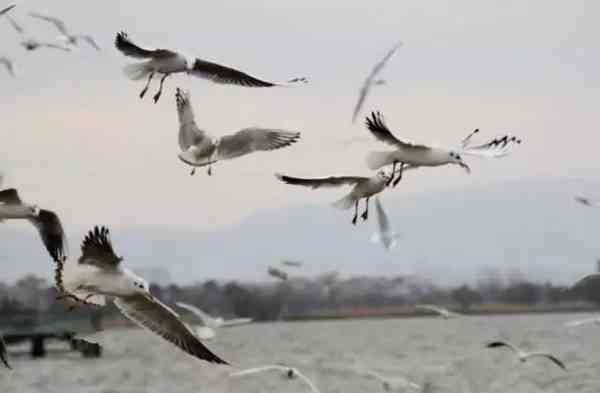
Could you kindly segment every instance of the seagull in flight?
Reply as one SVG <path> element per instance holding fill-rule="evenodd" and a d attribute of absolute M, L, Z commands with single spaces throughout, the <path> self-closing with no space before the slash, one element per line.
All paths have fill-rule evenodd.
<path fill-rule="evenodd" d="M 585 325 L 592 324 L 600 325 L 600 317 L 596 317 L 594 318 L 585 319 L 579 320 L 570 321 L 566 323 L 565 322 L 565 327 L 569 328 L 573 328 Z"/>
<path fill-rule="evenodd" d="M 5 56 L 0 56 L 0 64 L 4 66 L 6 68 L 8 73 L 13 77 L 15 76 L 14 69 L 14 62 L 9 58 Z"/>
<path fill-rule="evenodd" d="M 20 44 L 28 51 L 32 51 L 36 50 L 40 48 L 47 48 L 56 49 L 68 52 L 70 51 L 70 48 L 59 44 L 60 43 L 46 41 L 42 41 L 30 36 L 27 36 L 23 27 L 17 23 L 15 19 L 7 15 L 7 19 L 16 32 L 21 35 L 21 40 Z"/>
<path fill-rule="evenodd" d="M 576 195 L 575 200 L 583 205 L 590 207 L 600 207 L 600 202 L 591 199 L 586 197 L 581 196 L 577 196 Z"/>
<path fill-rule="evenodd" d="M 416 390 L 421 390 L 421 386 L 418 384 L 404 377 L 387 377 L 373 371 L 367 371 L 363 372 L 358 372 L 368 378 L 377 380 L 382 383 L 383 391 L 390 392 L 403 392 L 408 388 Z"/>
<path fill-rule="evenodd" d="M 572 290 L 577 289 L 590 283 L 591 282 L 595 281 L 600 279 L 600 273 L 591 273 L 593 274 L 589 274 L 578 280 L 572 285 L 568 288 L 568 290 Z"/>
<path fill-rule="evenodd" d="M 192 356 L 211 363 L 229 364 L 208 349 L 174 311 L 162 303 L 150 293 L 148 282 L 121 265 L 123 258 L 116 255 L 111 242 L 108 229 L 104 227 L 96 227 L 85 236 L 81 246 L 81 257 L 77 260 L 65 258 L 59 261 L 56 273 L 56 285 L 61 293 L 60 299 L 71 299 L 81 303 L 104 306 L 108 298 L 112 298 L 113 302 L 122 314 L 143 328 L 152 332 L 173 344 Z"/>
<path fill-rule="evenodd" d="M 358 214 L 359 200 L 366 199 L 365 210 L 361 216 L 365 222 L 368 218 L 369 200 L 373 196 L 383 191 L 389 182 L 391 176 L 380 170 L 376 175 L 371 177 L 349 176 L 335 176 L 323 178 L 298 178 L 280 174 L 275 174 L 278 179 L 288 184 L 309 187 L 313 189 L 328 187 L 338 187 L 346 185 L 353 186 L 351 192 L 341 199 L 335 202 L 332 206 L 345 210 L 350 209 L 353 205 L 355 208 L 355 213 L 351 223 L 356 225 Z"/>
<path fill-rule="evenodd" d="M 288 280 L 288 274 L 284 271 L 280 269 L 278 269 L 274 267 L 269 267 L 267 273 L 271 276 L 279 279 L 284 281 Z"/>
<path fill-rule="evenodd" d="M 0 16 L 1 16 L 7 13 L 12 10 L 12 9 L 16 7 L 16 4 L 12 4 L 0 10 Z"/>
<path fill-rule="evenodd" d="M 54 260 L 59 259 L 66 254 L 67 242 L 61 222 L 57 215 L 50 210 L 40 209 L 39 206 L 23 203 L 16 189 L 12 188 L 0 191 L 0 222 L 5 220 L 22 219 L 28 220 L 38 231 L 45 247 L 50 255 Z"/>
<path fill-rule="evenodd" d="M 378 74 L 379 74 L 398 49 L 402 44 L 401 42 L 397 42 L 386 54 L 373 68 L 361 87 L 359 95 L 358 100 L 355 107 L 352 118 L 352 122 L 354 123 L 363 106 L 366 99 L 372 87 L 381 85 L 385 84 L 385 81 L 381 79 L 377 79 Z"/>
<path fill-rule="evenodd" d="M 288 380 L 292 380 L 298 378 L 301 380 L 310 388 L 313 393 L 320 393 L 313 382 L 307 377 L 298 370 L 298 369 L 281 365 L 269 365 L 260 367 L 248 369 L 236 372 L 230 374 L 230 377 L 239 377 L 246 376 L 269 371 L 277 371 L 281 373 L 284 378 Z"/>
<path fill-rule="evenodd" d="M 303 266 L 303 262 L 299 261 L 289 260 L 283 260 L 282 259 L 281 264 L 286 266 L 291 267 L 299 268 Z"/>
<path fill-rule="evenodd" d="M 251 323 L 254 319 L 250 318 L 238 318 L 225 320 L 221 317 L 213 317 L 199 308 L 193 305 L 182 302 L 176 302 L 177 306 L 191 312 L 193 314 L 200 319 L 206 329 L 202 330 L 203 334 L 202 338 L 211 339 L 216 336 L 216 330 L 223 327 L 232 327 Z"/>
<path fill-rule="evenodd" d="M 440 315 L 442 318 L 447 319 L 454 318 L 462 316 L 461 314 L 454 312 L 451 311 L 445 308 L 434 305 L 416 305 L 415 308 L 417 309 L 421 309 L 431 311 Z"/>
<path fill-rule="evenodd" d="M 289 146 L 299 140 L 300 133 L 277 129 L 255 128 L 245 128 L 235 133 L 217 138 L 213 137 L 205 131 L 200 129 L 196 124 L 189 94 L 177 88 L 176 93 L 176 103 L 179 121 L 179 144 L 181 151 L 179 155 L 180 160 L 193 167 L 191 175 L 195 173 L 196 167 L 208 166 L 208 175 L 212 174 L 212 164 L 222 160 L 228 160 L 256 152 L 274 150 Z"/>
<path fill-rule="evenodd" d="M 470 155 L 482 157 L 502 157 L 508 154 L 509 146 L 513 143 L 522 143 L 516 137 L 508 135 L 497 137 L 484 144 L 478 145 L 472 145 L 471 140 L 474 135 L 480 132 L 478 128 L 463 139 L 461 148 L 456 149 L 440 148 L 404 141 L 394 136 L 384 122 L 383 115 L 379 112 L 372 112 L 370 117 L 365 120 L 367 128 L 375 138 L 394 147 L 394 151 L 376 152 L 370 153 L 367 158 L 367 164 L 370 169 L 375 170 L 388 165 L 393 165 L 393 173 L 396 169 L 396 165 L 400 164 L 399 175 L 393 183 L 395 187 L 402 178 L 403 169 L 408 165 L 417 166 L 439 166 L 449 164 L 455 164 L 462 167 L 469 173 L 471 168 L 463 161 L 462 155 Z"/>
<path fill-rule="evenodd" d="M 380 197 L 375 197 L 375 204 L 377 221 L 378 231 L 374 233 L 371 239 L 374 243 L 379 243 L 383 245 L 388 251 L 396 247 L 399 235 L 392 230 L 388 215 L 387 215 L 383 207 L 379 198 Z"/>
<path fill-rule="evenodd" d="M 497 348 L 504 347 L 508 348 L 514 352 L 518 356 L 520 361 L 524 362 L 531 358 L 536 357 L 543 357 L 548 359 L 556 365 L 562 369 L 566 371 L 566 368 L 563 362 L 561 361 L 553 355 L 548 353 L 538 352 L 526 352 L 522 350 L 514 345 L 510 343 L 501 341 L 497 341 L 489 343 L 485 346 L 488 348 Z"/>
<path fill-rule="evenodd" d="M 6 368 L 11 369 L 12 369 L 8 361 L 8 354 L 6 344 L 1 334 L 0 335 L 0 361 L 4 364 Z"/>
<path fill-rule="evenodd" d="M 97 50 L 100 50 L 100 48 L 91 35 L 79 34 L 74 34 L 70 32 L 67 28 L 65 23 L 60 19 L 53 17 L 34 12 L 30 12 L 29 14 L 31 17 L 39 19 L 50 23 L 54 25 L 59 32 L 58 40 L 66 45 L 74 46 L 78 46 L 79 42 L 83 40 L 84 41 Z"/>
<path fill-rule="evenodd" d="M 235 69 L 198 58 L 188 58 L 182 54 L 168 49 L 151 49 L 141 47 L 131 41 L 126 32 L 121 32 L 116 35 L 115 47 L 126 56 L 145 60 L 140 63 L 131 64 L 125 67 L 125 73 L 131 80 L 138 80 L 148 77 L 147 82 L 140 94 L 140 98 L 144 97 L 155 74 L 162 74 L 159 89 L 153 98 L 156 104 L 162 93 L 164 81 L 170 75 L 176 73 L 185 73 L 220 84 L 228 84 L 249 87 L 262 87 L 289 86 L 300 83 L 307 83 L 307 78 L 294 78 L 282 83 L 265 81 Z"/>

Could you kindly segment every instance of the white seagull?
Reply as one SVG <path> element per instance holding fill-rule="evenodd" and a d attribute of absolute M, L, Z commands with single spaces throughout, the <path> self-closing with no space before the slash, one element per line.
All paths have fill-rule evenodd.
<path fill-rule="evenodd" d="M 105 306 L 107 297 L 112 298 L 114 303 L 121 313 L 140 326 L 158 335 L 194 357 L 211 363 L 228 364 L 205 347 L 190 328 L 180 319 L 179 315 L 162 303 L 150 293 L 148 282 L 120 265 L 123 258 L 115 254 L 109 236 L 109 229 L 96 227 L 84 238 L 81 247 L 82 254 L 80 258 L 57 261 L 56 285 L 61 294 L 60 298 L 69 298 L 81 303 Z"/>
<path fill-rule="evenodd" d="M 359 373 L 369 378 L 375 379 L 382 383 L 383 391 L 390 392 L 400 392 L 404 391 L 408 388 L 418 390 L 422 389 L 420 385 L 404 377 L 386 377 L 380 374 L 372 371 L 359 372 Z"/>
<path fill-rule="evenodd" d="M 600 202 L 596 200 L 593 200 L 589 198 L 581 196 L 577 196 L 576 195 L 575 200 L 583 205 L 590 207 L 600 207 Z"/>
<path fill-rule="evenodd" d="M 240 377 L 259 373 L 269 371 L 276 371 L 281 372 L 284 378 L 290 380 L 298 378 L 302 380 L 305 384 L 306 383 L 313 393 L 320 393 L 312 381 L 298 370 L 298 369 L 281 365 L 269 365 L 260 367 L 248 369 L 236 372 L 230 374 L 230 377 Z"/>
<path fill-rule="evenodd" d="M 472 137 L 480 131 L 477 129 L 471 133 L 462 141 L 462 146 L 456 149 L 440 148 L 420 144 L 416 144 L 398 139 L 391 132 L 385 123 L 382 114 L 378 112 L 372 112 L 371 117 L 367 117 L 366 124 L 368 129 L 376 139 L 393 146 L 397 150 L 381 152 L 371 152 L 367 158 L 367 164 L 370 169 L 375 170 L 388 165 L 393 165 L 393 172 L 395 172 L 396 165 L 400 163 L 400 170 L 397 179 L 393 182 L 394 186 L 401 180 L 403 171 L 407 166 L 439 166 L 449 164 L 455 164 L 463 167 L 466 171 L 471 172 L 469 167 L 463 160 L 460 154 L 484 157 L 502 157 L 508 154 L 508 150 L 511 143 L 522 143 L 515 137 L 508 135 L 497 137 L 484 144 L 472 146 L 471 141 Z"/>
<path fill-rule="evenodd" d="M 177 306 L 189 311 L 202 321 L 204 329 L 197 329 L 197 332 L 201 338 L 208 339 L 213 339 L 216 335 L 216 330 L 223 327 L 232 327 L 251 323 L 254 319 L 250 318 L 238 318 L 225 320 L 221 317 L 212 317 L 212 316 L 193 305 L 181 302 L 175 302 Z"/>
<path fill-rule="evenodd" d="M 417 309 L 421 309 L 430 311 L 439 314 L 442 318 L 447 319 L 454 318 L 462 316 L 461 314 L 454 312 L 451 311 L 445 308 L 434 305 L 428 305 L 424 304 L 426 305 L 416 305 L 415 308 Z"/>
<path fill-rule="evenodd" d="M 208 175 L 212 173 L 212 164 L 222 160 L 228 160 L 243 156 L 254 152 L 276 150 L 290 145 L 298 141 L 301 133 L 277 129 L 255 128 L 245 128 L 235 133 L 217 138 L 213 137 L 205 131 L 199 128 L 196 124 L 189 94 L 177 88 L 176 93 L 176 103 L 179 121 L 179 144 L 181 152 L 179 156 L 180 160 L 193 167 L 191 174 L 195 173 L 195 167 L 208 166 Z"/>
<path fill-rule="evenodd" d="M 0 10 L 0 16 L 4 15 L 5 14 L 11 10 L 15 7 L 16 7 L 16 4 L 12 4 Z"/>
<path fill-rule="evenodd" d="M 366 206 L 365 210 L 361 216 L 363 220 L 367 220 L 368 216 L 369 201 L 371 197 L 383 191 L 393 175 L 387 175 L 384 171 L 380 171 L 376 175 L 371 177 L 349 176 L 318 178 L 300 178 L 288 176 L 280 174 L 275 174 L 278 179 L 288 184 L 308 187 L 315 189 L 325 187 L 338 187 L 346 185 L 354 186 L 349 194 L 334 203 L 333 206 L 345 210 L 350 209 L 353 205 L 355 208 L 355 213 L 351 223 L 356 224 L 358 215 L 358 207 L 360 199 L 366 199 Z"/>
<path fill-rule="evenodd" d="M 124 55 L 139 59 L 144 59 L 144 62 L 132 64 L 125 67 L 125 73 L 131 80 L 138 80 L 148 77 L 147 82 L 140 94 L 140 98 L 144 98 L 154 74 L 162 74 L 159 89 L 153 98 L 156 103 L 161 95 L 165 79 L 170 75 L 176 73 L 185 73 L 220 84 L 229 84 L 250 87 L 261 87 L 290 86 L 294 84 L 307 82 L 306 78 L 294 78 L 282 83 L 272 82 L 261 80 L 243 72 L 232 68 L 198 58 L 187 58 L 183 54 L 167 49 L 153 49 L 143 48 L 133 43 L 125 32 L 121 32 L 116 35 L 115 45 Z"/>
<path fill-rule="evenodd" d="M 271 276 L 279 279 L 285 281 L 288 279 L 288 274 L 284 271 L 280 269 L 278 269 L 274 267 L 269 267 L 267 273 Z"/>
<path fill-rule="evenodd" d="M 0 56 L 0 64 L 4 66 L 6 68 L 8 73 L 13 77 L 15 76 L 14 69 L 14 62 L 9 58 L 5 56 Z"/>
<path fill-rule="evenodd" d="M 378 230 L 372 235 L 371 239 L 373 242 L 382 244 L 388 251 L 396 247 L 399 236 L 391 227 L 388 215 L 386 213 L 380 201 L 379 197 L 375 197 L 375 202 L 377 222 Z"/>
<path fill-rule="evenodd" d="M 1 334 L 0 335 L 0 361 L 4 364 L 6 368 L 11 369 L 12 369 L 8 361 L 8 354 L 6 344 Z"/>
<path fill-rule="evenodd" d="M 16 189 L 13 188 L 0 191 L 0 221 L 16 219 L 25 219 L 35 226 L 39 233 L 43 243 L 52 258 L 55 260 L 62 258 L 66 254 L 67 242 L 61 222 L 57 215 L 52 211 L 41 209 L 37 206 L 28 204 L 22 202 Z"/>
<path fill-rule="evenodd" d="M 391 58 L 402 44 L 401 42 L 397 42 L 386 54 L 373 68 L 363 84 L 360 90 L 359 96 L 353 113 L 352 120 L 353 124 L 355 121 L 357 116 L 361 110 L 365 100 L 373 86 L 377 86 L 385 84 L 385 81 L 381 79 L 376 79 L 378 75 L 382 70 L 386 64 Z"/>
<path fill-rule="evenodd" d="M 505 347 L 511 349 L 518 356 L 520 361 L 524 362 L 531 358 L 536 357 L 542 357 L 546 358 L 550 360 L 555 364 L 562 369 L 566 371 L 566 368 L 563 362 L 561 361 L 553 355 L 548 353 L 538 352 L 526 352 L 522 350 L 514 345 L 510 343 L 501 341 L 497 341 L 489 343 L 485 346 L 488 348 L 494 348 Z"/>
<path fill-rule="evenodd" d="M 7 19 L 16 32 L 21 35 L 21 40 L 20 44 L 28 51 L 32 51 L 36 50 L 40 48 L 47 48 L 56 49 L 64 51 L 70 51 L 70 49 L 56 42 L 42 41 L 32 37 L 26 35 L 25 31 L 22 26 L 17 23 L 13 18 L 7 15 Z"/>
<path fill-rule="evenodd" d="M 581 326 L 589 324 L 593 324 L 600 325 L 600 317 L 597 317 L 593 318 L 578 320 L 570 321 L 566 323 L 565 322 L 565 327 L 570 328 L 578 327 Z"/>
<path fill-rule="evenodd" d="M 81 39 L 97 50 L 100 50 L 100 48 L 95 41 L 91 35 L 79 34 L 74 34 L 70 32 L 67 28 L 65 23 L 61 20 L 57 18 L 40 14 L 35 12 L 30 12 L 29 15 L 35 18 L 40 19 L 53 24 L 59 32 L 58 40 L 66 45 L 74 46 L 78 46 Z"/>
<path fill-rule="evenodd" d="M 282 264 L 286 266 L 291 267 L 299 268 L 303 266 L 303 262 L 299 261 L 289 260 L 282 260 L 281 263 Z"/>

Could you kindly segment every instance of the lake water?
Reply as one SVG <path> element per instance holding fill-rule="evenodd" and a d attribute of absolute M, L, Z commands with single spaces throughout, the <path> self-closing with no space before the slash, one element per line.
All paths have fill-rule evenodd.
<path fill-rule="evenodd" d="M 570 331 L 562 325 L 567 321 L 591 316 L 582 314 L 560 315 L 469 317 L 450 320 L 428 318 L 256 324 L 220 330 L 216 339 L 206 344 L 235 367 L 214 366 L 190 357 L 176 348 L 139 329 L 114 330 L 103 333 L 104 355 L 99 359 L 83 359 L 79 354 L 67 352 L 54 354 L 40 360 L 32 360 L 25 356 L 14 355 L 11 359 L 15 371 L 0 369 L 0 393 L 52 392 L 69 393 L 132 393 L 145 392 L 168 393 L 186 392 L 301 393 L 310 391 L 298 380 L 287 381 L 276 373 L 233 379 L 227 374 L 235 369 L 275 363 L 284 363 L 298 368 L 313 380 L 322 393 L 362 393 L 383 391 L 381 384 L 357 375 L 353 369 L 373 370 L 385 375 L 403 375 L 427 387 L 426 392 L 471 393 L 499 392 L 512 393 L 558 392 L 563 393 L 585 392 L 596 393 L 600 391 L 600 328 L 594 324 Z M 522 365 L 509 351 L 483 348 L 486 342 L 498 339 L 509 340 L 528 349 L 549 350 L 566 363 L 568 371 L 563 371 L 544 359 L 533 359 Z"/>

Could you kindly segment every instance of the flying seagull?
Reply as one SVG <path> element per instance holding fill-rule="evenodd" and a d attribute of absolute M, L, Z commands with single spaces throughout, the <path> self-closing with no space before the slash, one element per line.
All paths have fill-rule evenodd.
<path fill-rule="evenodd" d="M 593 274 L 589 274 L 578 280 L 572 285 L 567 289 L 572 290 L 577 289 L 590 283 L 591 282 L 596 281 L 600 279 L 600 273 L 591 273 Z"/>
<path fill-rule="evenodd" d="M 7 369 L 12 369 L 8 361 L 8 354 L 6 344 L 1 334 L 0 335 L 0 359 Z"/>
<path fill-rule="evenodd" d="M 291 267 L 299 268 L 303 266 L 303 262 L 299 261 L 289 260 L 283 260 L 282 259 L 281 264 L 286 266 Z"/>
<path fill-rule="evenodd" d="M 7 13 L 15 7 L 16 7 L 16 4 L 12 4 L 12 5 L 6 7 L 0 10 L 0 16 L 1 16 Z"/>
<path fill-rule="evenodd" d="M 371 152 L 367 158 L 367 164 L 370 169 L 375 170 L 391 164 L 395 173 L 397 163 L 401 165 L 397 179 L 393 183 L 395 187 L 401 179 L 406 165 L 419 166 L 439 166 L 449 164 L 455 164 L 462 167 L 469 173 L 471 168 L 463 161 L 461 154 L 485 157 L 502 157 L 508 154 L 508 149 L 512 143 L 522 143 L 516 137 L 508 135 L 497 137 L 486 143 L 479 145 L 471 145 L 471 138 L 478 133 L 478 129 L 472 132 L 462 141 L 462 145 L 457 149 L 440 148 L 403 141 L 394 136 L 385 123 L 382 114 L 378 112 L 372 112 L 371 117 L 367 117 L 366 122 L 367 128 L 376 139 L 393 146 L 396 150 L 381 152 Z"/>
<path fill-rule="evenodd" d="M 529 358 L 538 357 L 543 357 L 548 359 L 562 369 L 566 371 L 566 368 L 563 362 L 558 359 L 553 355 L 548 353 L 536 352 L 525 352 L 511 343 L 499 341 L 495 341 L 490 343 L 485 346 L 488 348 L 493 348 L 506 347 L 512 350 L 518 356 L 520 361 L 523 362 L 527 361 Z"/>
<path fill-rule="evenodd" d="M 13 188 L 0 191 L 0 223 L 4 220 L 21 219 L 27 220 L 35 226 L 39 233 L 43 243 L 52 258 L 55 260 L 62 258 L 66 253 L 67 243 L 63 228 L 59 218 L 54 212 L 48 210 L 42 209 L 35 205 L 26 204 L 22 202 L 16 189 Z"/>
<path fill-rule="evenodd" d="M 269 267 L 268 270 L 268 274 L 271 276 L 279 279 L 285 281 L 288 279 L 288 274 L 284 271 L 280 269 L 278 269 L 274 267 Z"/>
<path fill-rule="evenodd" d="M 70 32 L 67 28 L 65 23 L 61 20 L 57 18 L 40 14 L 35 12 L 30 12 L 29 15 L 35 18 L 40 19 L 53 24 L 60 33 L 58 40 L 68 45 L 74 46 L 78 46 L 79 42 L 82 40 L 86 42 L 91 46 L 97 50 L 100 50 L 100 48 L 95 41 L 91 35 L 79 34 L 74 34 Z"/>
<path fill-rule="evenodd" d="M 255 128 L 245 128 L 235 133 L 217 138 L 213 137 L 205 131 L 200 129 L 196 124 L 189 94 L 177 88 L 176 93 L 176 103 L 179 121 L 179 144 L 181 151 L 179 155 L 180 160 L 193 167 L 191 174 L 195 173 L 195 167 L 208 166 L 208 175 L 212 173 L 212 164 L 222 160 L 228 160 L 243 156 L 254 152 L 274 150 L 286 147 L 298 141 L 301 133 L 277 129 Z"/>
<path fill-rule="evenodd" d="M 230 327 L 242 325 L 251 323 L 254 320 L 251 318 L 237 318 L 233 319 L 225 320 L 221 317 L 213 317 L 199 308 L 190 304 L 185 303 L 181 302 L 176 302 L 177 306 L 189 311 L 202 321 L 203 325 L 207 328 L 204 332 L 211 336 L 206 338 L 212 338 L 216 335 L 215 331 L 219 328 L 226 327 Z"/>
<path fill-rule="evenodd" d="M 565 327 L 570 328 L 578 327 L 581 326 L 589 324 L 593 324 L 600 325 L 600 317 L 597 317 L 593 318 L 578 320 L 570 321 L 566 323 L 565 322 Z"/>
<path fill-rule="evenodd" d="M 591 199 L 586 197 L 580 196 L 576 196 L 575 199 L 578 202 L 586 206 L 591 207 L 598 207 L 600 206 L 600 202 Z"/>
<path fill-rule="evenodd" d="M 186 73 L 201 78 L 206 79 L 218 84 L 229 84 L 248 87 L 262 87 L 289 86 L 299 83 L 307 83 L 306 78 L 294 78 L 282 83 L 264 81 L 238 70 L 225 66 L 198 58 L 187 58 L 183 54 L 167 49 L 150 49 L 141 47 L 131 41 L 126 32 L 121 32 L 116 35 L 115 47 L 126 56 L 145 60 L 140 63 L 131 64 L 125 67 L 125 73 L 131 80 L 138 80 L 148 77 L 147 82 L 140 94 L 140 98 L 144 98 L 154 74 L 162 74 L 159 89 L 153 98 L 156 104 L 162 93 L 164 81 L 170 75 L 176 73 Z"/>
<path fill-rule="evenodd" d="M 383 207 L 379 198 L 380 197 L 375 197 L 375 202 L 377 222 L 378 230 L 373 235 L 371 239 L 373 242 L 382 244 L 388 251 L 396 247 L 399 235 L 392 230 L 388 215 L 387 215 Z"/>
<path fill-rule="evenodd" d="M 21 40 L 20 44 L 28 51 L 32 51 L 36 50 L 40 48 L 47 48 L 56 49 L 64 51 L 70 51 L 70 49 L 58 43 L 54 42 L 42 41 L 30 36 L 27 36 L 23 27 L 16 22 L 13 18 L 7 15 L 7 19 L 16 32 L 21 35 Z"/>
<path fill-rule="evenodd" d="M 397 42 L 386 54 L 373 68 L 361 87 L 359 95 L 358 100 L 355 107 L 352 118 L 353 124 L 361 110 L 365 100 L 369 93 L 372 87 L 385 84 L 385 81 L 381 79 L 377 79 L 378 74 L 382 71 L 386 64 L 391 58 L 402 44 L 401 42 Z"/>
<path fill-rule="evenodd" d="M 109 235 L 109 230 L 104 227 L 94 227 L 84 239 L 81 246 L 82 256 L 77 260 L 69 259 L 60 263 L 56 275 L 56 286 L 62 294 L 60 298 L 71 298 L 83 303 L 101 306 L 106 305 L 106 298 L 110 297 L 122 314 L 142 327 L 160 336 L 194 357 L 211 363 L 228 364 L 205 347 L 190 328 L 182 322 L 178 314 L 162 303 L 150 293 L 148 282 L 127 269 L 121 266 L 122 258 L 115 254 Z"/>
<path fill-rule="evenodd" d="M 404 377 L 386 377 L 380 374 L 372 371 L 359 372 L 359 373 L 368 378 L 377 380 L 382 383 L 383 391 L 390 392 L 394 392 L 398 391 L 403 392 L 408 388 L 417 390 L 421 390 L 421 386 L 410 380 Z"/>
<path fill-rule="evenodd" d="M 15 76 L 14 71 L 14 65 L 13 61 L 9 58 L 5 56 L 0 56 L 0 64 L 4 66 L 7 70 L 8 73 L 13 77 Z"/>
<path fill-rule="evenodd" d="M 231 373 L 229 377 L 239 377 L 246 376 L 268 371 L 277 371 L 282 373 L 282 375 L 285 379 L 292 380 L 298 378 L 304 382 L 310 388 L 313 393 L 320 393 L 312 381 L 297 369 L 281 365 L 269 365 L 260 367 L 248 369 L 237 372 Z"/>
<path fill-rule="evenodd" d="M 461 314 L 453 312 L 445 308 L 434 305 L 416 305 L 415 308 L 417 309 L 421 309 L 430 311 L 439 314 L 442 318 L 447 319 L 454 318 L 462 316 Z"/>
<path fill-rule="evenodd" d="M 298 178 L 280 174 L 275 174 L 278 179 L 288 184 L 308 187 L 315 189 L 325 187 L 338 187 L 346 185 L 354 186 L 349 194 L 334 203 L 333 206 L 344 210 L 349 209 L 353 206 L 355 207 L 355 213 L 351 223 L 356 224 L 358 215 L 358 207 L 360 199 L 366 199 L 366 205 L 365 210 L 361 216 L 363 220 L 367 220 L 368 216 L 369 201 L 371 197 L 383 191 L 388 183 L 391 176 L 387 175 L 384 171 L 380 171 L 374 176 L 370 177 L 348 176 L 317 178 Z"/>

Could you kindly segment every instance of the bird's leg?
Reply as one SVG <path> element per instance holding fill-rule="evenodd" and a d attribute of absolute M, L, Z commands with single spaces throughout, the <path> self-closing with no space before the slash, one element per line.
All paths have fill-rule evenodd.
<path fill-rule="evenodd" d="M 366 200 L 366 206 L 365 210 L 361 216 L 365 222 L 368 218 L 368 214 L 369 204 L 370 197 L 367 197 Z"/>
<path fill-rule="evenodd" d="M 153 98 L 155 103 L 158 101 L 162 93 L 164 81 L 170 74 L 163 74 L 165 75 L 161 78 L 160 83 L 159 89 Z"/>
<path fill-rule="evenodd" d="M 392 182 L 394 178 L 395 168 L 396 170 L 397 161 L 394 161 L 393 163 L 392 170 L 390 178 L 387 183 L 386 186 L 389 186 Z"/>
<path fill-rule="evenodd" d="M 191 172 L 190 175 L 191 176 L 193 176 L 195 174 L 196 168 L 194 167 Z"/>
<path fill-rule="evenodd" d="M 144 97 L 148 89 L 154 74 L 154 72 L 151 72 L 149 75 L 147 82 L 145 86 L 142 91 L 141 91 L 139 96 L 141 100 Z"/>
<path fill-rule="evenodd" d="M 403 172 L 403 167 L 404 169 L 405 164 L 403 161 L 400 166 L 399 174 L 395 181 L 393 183 L 393 187 L 396 187 L 399 182 L 401 181 Z"/>
<path fill-rule="evenodd" d="M 354 216 L 352 220 L 352 224 L 355 225 L 356 225 L 356 223 L 358 215 L 358 207 L 359 201 L 358 199 L 355 203 L 355 211 Z"/>
<path fill-rule="evenodd" d="M 207 173 L 210 177 L 212 174 L 212 166 L 213 165 L 209 164 L 207 172 Z"/>

